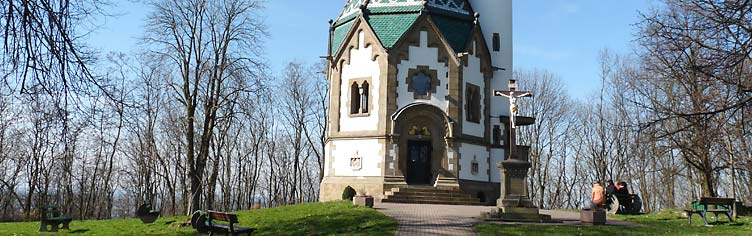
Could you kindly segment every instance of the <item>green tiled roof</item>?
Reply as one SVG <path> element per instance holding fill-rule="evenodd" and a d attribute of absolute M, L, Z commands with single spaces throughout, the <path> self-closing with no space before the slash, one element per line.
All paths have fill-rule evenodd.
<path fill-rule="evenodd" d="M 350 21 L 339 26 L 335 28 L 335 29 L 332 36 L 332 51 L 332 55 L 336 54 L 339 48 L 343 43 L 345 37 L 351 29 L 352 28 L 355 21 L 354 20 L 350 20 Z"/>
<path fill-rule="evenodd" d="M 415 22 L 420 15 L 416 13 L 411 14 L 395 14 L 373 15 L 370 16 L 369 22 L 375 33 L 382 43 L 385 48 L 393 48 L 397 42 Z"/>
<path fill-rule="evenodd" d="M 366 18 L 369 24 L 385 48 L 390 49 L 399 41 L 416 21 L 421 14 L 427 14 L 437 26 L 452 48 L 457 52 L 464 51 L 474 25 L 474 21 L 469 4 L 464 0 L 430 0 L 424 5 L 422 0 L 372 0 L 368 2 L 364 0 L 350 0 L 335 24 L 334 33 L 332 40 L 332 54 L 336 54 L 343 43 L 345 37 L 352 28 L 354 19 L 362 13 L 358 7 L 363 4 L 367 4 L 368 14 Z"/>
<path fill-rule="evenodd" d="M 453 49 L 457 52 L 462 52 L 466 47 L 472 31 L 474 24 L 472 21 L 460 20 L 452 17 L 448 17 L 443 15 L 437 14 L 431 14 L 431 18 L 436 25 L 442 33 L 444 37 L 448 42 Z"/>

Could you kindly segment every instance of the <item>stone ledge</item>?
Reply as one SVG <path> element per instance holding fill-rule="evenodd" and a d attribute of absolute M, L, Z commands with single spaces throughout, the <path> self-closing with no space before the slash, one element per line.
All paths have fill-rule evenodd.
<path fill-rule="evenodd" d="M 582 210 L 580 213 L 580 219 L 582 224 L 585 225 L 605 225 L 606 223 L 606 212 L 602 210 Z"/>
<path fill-rule="evenodd" d="M 561 223 L 558 221 L 554 221 L 550 215 L 539 214 L 539 208 L 525 208 L 507 207 L 499 210 L 502 211 L 482 212 L 481 215 L 482 219 L 486 221 L 495 221 L 518 222 L 529 222 L 552 223 Z"/>

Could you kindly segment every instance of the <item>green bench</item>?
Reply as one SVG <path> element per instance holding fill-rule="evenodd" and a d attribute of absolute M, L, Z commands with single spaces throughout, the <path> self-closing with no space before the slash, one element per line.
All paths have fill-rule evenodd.
<path fill-rule="evenodd" d="M 704 197 L 703 197 L 701 197 L 699 201 L 695 201 L 692 205 L 692 209 L 688 209 L 684 210 L 688 215 L 688 222 L 691 226 L 692 219 L 692 215 L 697 214 L 701 216 L 703 221 L 705 225 L 709 225 L 707 219 L 708 213 L 712 213 L 715 217 L 715 221 L 718 222 L 718 215 L 723 214 L 727 216 L 732 223 L 733 221 L 733 204 L 735 204 L 735 199 L 731 198 Z"/>
<path fill-rule="evenodd" d="M 39 231 L 42 232 L 58 232 L 59 229 L 64 229 L 69 230 L 69 225 L 72 220 L 73 219 L 69 217 L 61 216 L 60 212 L 56 206 L 45 206 L 41 211 L 41 225 Z M 62 225 L 62 227 L 59 226 Z"/>

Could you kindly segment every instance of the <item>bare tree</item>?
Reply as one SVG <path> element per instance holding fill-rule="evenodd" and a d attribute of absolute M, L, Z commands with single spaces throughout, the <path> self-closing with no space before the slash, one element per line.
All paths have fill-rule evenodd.
<path fill-rule="evenodd" d="M 514 75 L 526 91 L 530 91 L 536 96 L 522 104 L 522 113 L 536 118 L 537 122 L 529 127 L 523 127 L 520 138 L 522 142 L 531 144 L 530 157 L 532 166 L 531 171 L 532 178 L 530 178 L 531 197 L 537 200 L 540 208 L 554 204 L 553 199 L 547 197 L 547 193 L 556 194 L 557 187 L 553 189 L 546 189 L 551 186 L 558 186 L 550 183 L 556 180 L 561 181 L 561 177 L 553 174 L 552 170 L 565 167 L 555 165 L 563 163 L 556 161 L 563 158 L 565 143 L 564 137 L 566 132 L 567 121 L 571 118 L 569 108 L 570 101 L 559 78 L 549 72 L 537 70 L 533 71 L 515 71 Z"/>
<path fill-rule="evenodd" d="M 254 79 L 264 64 L 262 60 L 258 58 L 260 51 L 259 41 L 265 37 L 265 27 L 255 14 L 261 8 L 260 1 L 251 0 L 214 1 L 196 0 L 184 1 L 170 0 L 159 0 L 151 3 L 156 12 L 149 17 L 147 42 L 162 46 L 152 51 L 156 56 L 170 61 L 178 78 L 170 84 L 179 102 L 184 108 L 183 119 L 186 125 L 185 140 L 185 150 L 191 196 L 189 212 L 201 209 L 201 199 L 204 189 L 203 178 L 220 109 L 227 103 L 226 95 L 249 91 L 247 87 L 232 87 L 231 80 Z"/>

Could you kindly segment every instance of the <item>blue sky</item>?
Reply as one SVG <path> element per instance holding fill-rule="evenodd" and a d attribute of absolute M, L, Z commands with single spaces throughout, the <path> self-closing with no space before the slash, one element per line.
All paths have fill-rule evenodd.
<path fill-rule="evenodd" d="M 639 21 L 638 11 L 646 12 L 652 6 L 657 4 L 655 0 L 518 0 L 514 2 L 514 57 L 515 69 L 545 69 L 559 76 L 564 82 L 570 95 L 581 98 L 592 94 L 599 86 L 597 57 L 600 50 L 606 48 L 619 53 L 627 53 L 632 51 L 636 29 L 633 25 Z M 273 72 L 278 73 L 289 61 L 313 62 L 326 53 L 328 30 L 328 20 L 337 17 L 346 1 L 342 0 L 267 0 L 266 20 L 271 37 L 266 43 L 266 54 Z M 127 52 L 137 50 L 139 39 L 142 35 L 146 17 L 150 11 L 149 7 L 137 1 L 116 1 L 110 9 L 116 14 L 96 23 L 102 26 L 89 36 L 89 45 L 104 52 Z"/>

